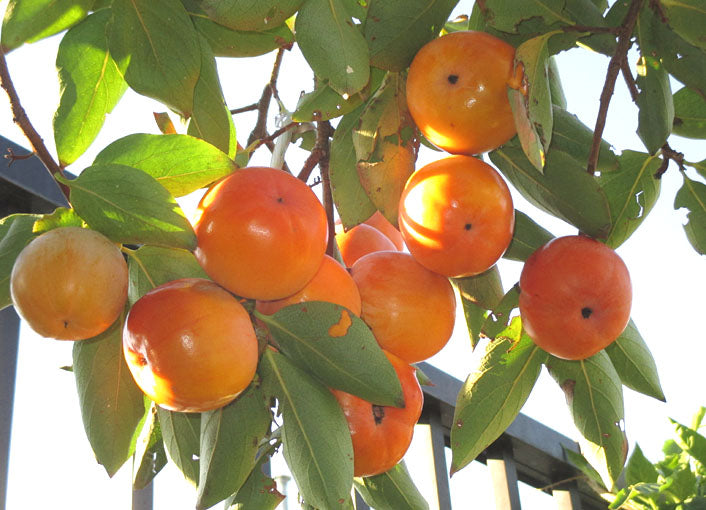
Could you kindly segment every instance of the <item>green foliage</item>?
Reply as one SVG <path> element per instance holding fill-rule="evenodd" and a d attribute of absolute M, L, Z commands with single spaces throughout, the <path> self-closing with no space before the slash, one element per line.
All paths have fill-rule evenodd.
<path fill-rule="evenodd" d="M 11 305 L 10 280 L 14 260 L 33 237 L 66 224 L 96 229 L 121 246 L 129 262 L 129 306 L 156 286 L 182 277 L 208 278 L 194 255 L 196 236 L 176 199 L 204 189 L 247 163 L 248 150 L 236 155 L 236 126 L 223 93 L 239 84 L 222 82 L 216 58 L 247 58 L 297 46 L 316 81 L 294 106 L 279 102 L 280 114 L 302 124 L 275 142 L 279 154 L 303 137 L 301 147 L 321 163 L 322 197 L 329 191 L 337 214 L 346 230 L 364 221 L 378 209 L 395 225 L 399 196 L 421 150 L 433 147 L 418 131 L 409 114 L 405 96 L 405 72 L 419 48 L 442 33 L 468 29 L 487 31 L 517 47 L 515 64 L 525 72 L 521 89 L 508 89 L 518 136 L 483 157 L 496 165 L 513 188 L 537 208 L 616 249 L 629 240 L 659 200 L 660 180 L 654 176 L 671 159 L 679 162 L 683 181 L 673 206 L 686 215 L 685 234 L 697 253 L 706 255 L 706 163 L 677 160 L 679 136 L 706 140 L 706 12 L 700 0 L 644 1 L 634 14 L 626 0 L 553 0 L 488 0 L 474 3 L 468 17 L 450 21 L 457 0 L 363 2 L 358 0 L 9 0 L 0 41 L 5 52 L 59 33 L 61 40 L 56 58 L 61 95 L 52 124 L 59 165 L 70 166 L 89 150 L 127 89 L 160 102 L 186 125 L 186 134 L 178 134 L 167 113 L 155 114 L 164 135 L 132 133 L 105 145 L 88 168 L 69 169 L 79 177 L 54 176 L 67 188 L 70 206 L 46 215 L 12 214 L 0 220 L 0 308 Z M 255 382 L 227 407 L 205 413 L 178 413 L 159 408 L 143 396 L 125 368 L 120 345 L 122 318 L 100 337 L 74 344 L 74 369 L 87 437 L 99 462 L 111 476 L 132 456 L 134 488 L 149 484 L 169 460 L 195 487 L 195 507 L 206 508 L 225 500 L 228 509 L 275 509 L 283 497 L 261 467 L 281 449 L 307 507 L 350 508 L 352 485 L 375 509 L 428 508 L 402 463 L 378 476 L 353 480 L 352 448 L 347 422 L 329 388 L 338 388 L 378 404 L 403 405 L 400 383 L 365 322 L 340 306 L 317 302 L 290 306 L 269 317 L 253 312 L 254 302 L 244 301 L 256 324 L 263 349 Z M 499 436 L 516 417 L 545 365 L 565 393 L 587 459 L 567 452 L 596 483 L 613 488 L 626 460 L 622 386 L 664 401 L 656 362 L 633 320 L 614 343 L 588 360 L 570 361 L 553 358 L 533 344 L 518 319 L 519 285 L 504 289 L 497 265 L 483 274 L 455 281 L 472 347 L 487 341 L 487 350 L 459 392 L 451 434 L 452 472 L 463 468 Z M 638 107 L 637 124 L 644 151 L 616 149 L 570 112 L 554 55 L 583 45 L 610 57 L 618 50 L 616 27 L 624 27 L 636 15 L 633 37 L 642 56 L 637 68 L 621 68 Z M 626 487 L 613 490 L 612 507 L 691 510 L 706 507 L 706 440 L 699 431 L 705 408 L 689 427 L 675 422 L 676 440 L 666 443 L 664 460 L 652 465 L 637 446 L 625 468 Z M 513 238 L 503 258 L 521 263 L 553 237 L 533 211 L 516 211 Z M 270 75 L 238 77 L 268 83 Z M 589 158 L 597 155 L 594 172 L 589 172 Z"/>

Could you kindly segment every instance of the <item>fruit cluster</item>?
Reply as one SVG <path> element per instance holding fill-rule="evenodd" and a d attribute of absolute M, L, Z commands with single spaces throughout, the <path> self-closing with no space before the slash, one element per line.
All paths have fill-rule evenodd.
<path fill-rule="evenodd" d="M 365 322 L 398 375 L 404 396 L 403 408 L 377 405 L 339 390 L 332 390 L 347 417 L 353 443 L 356 476 L 374 475 L 392 468 L 406 452 L 422 408 L 422 392 L 412 364 L 432 357 L 446 345 L 454 329 L 456 300 L 449 278 L 476 276 L 494 266 L 512 241 L 515 217 L 511 192 L 500 174 L 476 155 L 500 147 L 516 134 L 507 92 L 508 87 L 519 88 L 521 80 L 514 66 L 514 47 L 482 32 L 455 32 L 432 41 L 420 50 L 409 69 L 406 94 L 409 110 L 422 135 L 450 155 L 414 171 L 406 183 L 399 202 L 399 230 L 378 213 L 347 232 L 339 226 L 334 233 L 343 265 L 326 253 L 329 229 L 325 210 L 312 190 L 303 182 L 281 170 L 264 167 L 242 168 L 212 185 L 201 199 L 193 225 L 197 240 L 194 255 L 209 278 L 183 278 L 160 285 L 136 300 L 128 310 L 122 337 L 125 360 L 139 388 L 157 404 L 173 411 L 202 412 L 229 404 L 252 383 L 266 339 L 256 335 L 257 317 L 273 315 L 286 306 L 309 301 L 324 301 L 341 305 Z M 520 281 L 520 312 L 526 333 L 543 349 L 561 358 L 580 359 L 593 355 L 617 338 L 629 320 L 631 297 L 630 279 L 624 263 L 609 247 L 583 236 L 569 236 L 548 242 L 527 260 Z M 94 230 L 63 226 L 36 237 L 21 253 L 13 268 L 10 291 L 17 310 L 39 334 L 59 339 L 80 340 L 100 335 L 125 311 L 128 293 L 128 269 L 119 247 Z"/>

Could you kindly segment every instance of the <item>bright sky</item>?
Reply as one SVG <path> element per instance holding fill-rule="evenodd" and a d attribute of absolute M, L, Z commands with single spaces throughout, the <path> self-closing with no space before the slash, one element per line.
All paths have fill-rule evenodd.
<path fill-rule="evenodd" d="M 638 441 L 650 460 L 659 460 L 662 442 L 672 435 L 668 417 L 687 423 L 698 406 L 705 405 L 703 367 L 706 352 L 704 332 L 691 324 L 703 313 L 703 290 L 706 285 L 704 258 L 698 256 L 688 243 L 682 227 L 685 213 L 673 211 L 674 196 L 681 183 L 681 175 L 672 167 L 663 178 L 661 197 L 639 231 L 618 250 L 631 271 L 634 293 L 632 316 L 656 360 L 667 402 L 663 404 L 625 389 L 626 430 L 631 443 Z M 56 509 L 124 509 L 130 506 L 130 469 L 129 462 L 111 481 L 94 459 L 81 422 L 73 375 L 58 368 L 71 364 L 71 344 L 40 338 L 23 326 L 20 346 L 7 509 L 21 510 L 47 504 Z M 20 48 L 7 57 L 11 74 L 30 119 L 53 152 L 52 117 L 58 103 L 58 86 L 54 65 L 58 37 Z M 582 50 L 575 50 L 559 55 L 559 67 L 570 110 L 590 126 L 594 123 L 608 59 Z M 129 92 L 108 119 L 106 126 L 88 153 L 68 169 L 76 173 L 90 164 L 95 154 L 113 140 L 133 132 L 158 132 L 151 113 L 166 108 Z M 219 65 L 228 105 L 233 108 L 256 102 L 269 75 L 274 54 L 248 60 L 219 60 Z M 577 436 L 561 391 L 545 372 L 522 412 L 571 437 Z M 604 137 L 618 149 L 644 150 L 636 135 L 637 113 L 619 79 Z M 460 317 L 457 332 L 444 350 L 429 361 L 459 379 L 465 379 L 481 352 L 472 352 Z M 155 509 L 193 508 L 195 492 L 171 466 L 157 477 Z M 485 469 L 475 463 L 454 476 L 450 483 L 460 506 L 471 494 L 478 508 L 492 508 Z M 297 52 L 286 53 L 280 75 L 280 93 L 285 105 L 293 110 L 300 92 L 312 90 L 312 76 L 301 72 L 301 58 Z M 5 94 L 0 99 L 0 134 L 24 146 L 29 145 L 15 126 Z M 706 143 L 673 137 L 670 145 L 692 161 L 706 160 Z M 521 264 L 501 260 L 500 267 L 506 291 L 518 280 Z M 408 464 L 415 480 L 427 495 L 432 488 L 424 480 L 428 467 L 409 458 Z M 556 235 L 576 233 L 574 228 L 540 213 L 542 224 Z M 248 136 L 255 114 L 242 114 L 235 118 L 241 144 Z M 303 152 L 294 148 L 288 160 L 295 169 L 303 160 Z M 515 195 L 517 208 L 535 217 L 534 208 Z M 421 153 L 418 166 L 443 156 L 430 151 Z M 269 155 L 264 148 L 257 152 L 255 164 L 269 164 Z M 539 496 L 532 490 L 522 490 L 530 508 Z M 410 455 L 421 451 L 416 438 Z M 469 493 L 469 485 L 481 488 Z M 6 0 L 0 6 L 4 12 Z"/>

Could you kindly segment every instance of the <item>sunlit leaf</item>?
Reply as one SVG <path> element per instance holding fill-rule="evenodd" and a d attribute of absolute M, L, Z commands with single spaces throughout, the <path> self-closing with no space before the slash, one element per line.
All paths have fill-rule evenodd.
<path fill-rule="evenodd" d="M 269 461 L 270 453 L 266 451 L 261 457 L 241 488 L 233 495 L 226 500 L 225 505 L 225 510 L 248 510 L 252 509 L 263 510 L 274 510 L 281 502 L 286 497 L 277 490 L 277 485 L 274 479 L 264 473 L 265 463 Z"/>
<path fill-rule="evenodd" d="M 152 402 L 136 443 L 135 453 L 133 459 L 133 489 L 136 490 L 142 489 L 149 485 L 155 477 L 163 468 L 167 462 L 167 457 L 157 414 L 156 404 Z"/>
<path fill-rule="evenodd" d="M 496 265 L 479 275 L 468 277 L 451 279 L 460 296 L 472 348 L 475 348 L 479 340 L 482 326 L 485 320 L 487 311 L 496 307 L 500 302 L 504 294 L 500 274 Z"/>
<path fill-rule="evenodd" d="M 235 163 L 225 153 L 203 140 L 187 135 L 175 134 L 171 135 L 132 134 L 112 142 L 96 156 L 94 164 L 107 164 L 111 163 L 130 166 L 141 170 L 152 176 L 174 196 L 179 197 L 209 185 L 220 178 L 236 170 Z"/>
<path fill-rule="evenodd" d="M 487 315 L 481 326 L 481 334 L 487 338 L 494 339 L 503 332 L 510 323 L 512 318 L 512 313 L 519 305 L 519 285 L 516 284 L 509 290 L 505 294 L 500 301 Z"/>
<path fill-rule="evenodd" d="M 546 353 L 537 347 L 522 331 L 520 320 L 516 319 L 506 331 L 489 344 L 488 350 L 477 368 L 469 375 L 457 397 L 450 442 L 452 453 L 451 473 L 456 472 L 471 462 L 507 428 L 519 413 L 530 393 L 539 375 Z"/>
<path fill-rule="evenodd" d="M 95 0 L 10 0 L 7 5 L 0 35 L 0 42 L 6 52 L 18 47 L 27 42 L 34 42 L 48 37 L 68 28 L 85 18 Z"/>
<path fill-rule="evenodd" d="M 516 209 L 515 212 L 515 222 L 512 239 L 506 252 L 504 253 L 503 258 L 523 262 L 536 250 L 554 237 L 551 233 L 539 225 L 526 214 Z"/>
<path fill-rule="evenodd" d="M 328 386 L 339 389 L 380 405 L 404 406 L 401 386 L 394 370 L 376 341 L 372 333 L 362 320 L 343 307 L 332 303 L 312 301 L 283 308 L 271 316 L 258 315 L 259 319 L 265 323 L 284 354 L 300 367 L 314 374 Z"/>
<path fill-rule="evenodd" d="M 133 453 L 139 429 L 138 425 L 145 417 L 149 407 L 145 405 L 144 395 L 135 383 L 123 356 L 122 341 L 123 320 L 118 320 L 105 332 L 94 338 L 73 343 L 73 368 L 84 427 L 97 460 L 106 470 L 111 478 Z"/>
<path fill-rule="evenodd" d="M 706 466 L 706 438 L 697 431 L 670 419 L 671 422 L 675 428 L 678 443 L 680 447 L 703 466 Z"/>
<path fill-rule="evenodd" d="M 151 244 L 189 249 L 195 248 L 196 239 L 192 228 L 181 209 L 169 192 L 147 173 L 132 167 L 111 163 L 94 165 L 84 170 L 76 179 L 71 180 L 61 179 L 71 190 L 71 202 L 78 213 L 92 229 L 97 230 L 116 242 L 142 244 Z"/>
<path fill-rule="evenodd" d="M 109 54 L 105 32 L 111 13 L 108 8 L 90 15 L 66 33 L 59 46 L 56 62 L 59 78 L 61 93 L 59 106 L 53 120 L 54 135 L 59 161 L 63 165 L 71 164 L 91 145 L 102 128 L 107 114 L 111 112 L 127 88 L 127 84 L 122 77 L 122 71 Z"/>
<path fill-rule="evenodd" d="M 518 27 L 523 20 L 527 20 L 533 18 L 541 18 L 543 22 L 549 25 L 559 22 L 567 24 L 572 24 L 571 20 L 566 13 L 563 12 L 565 0 L 540 0 L 529 2 L 509 2 L 506 0 L 487 0 L 481 4 L 481 8 L 485 17 L 490 20 L 490 24 L 498 30 L 511 33 L 516 32 Z"/>
<path fill-rule="evenodd" d="M 304 0 L 201 0 L 201 5 L 211 19 L 220 24 L 236 30 L 256 31 L 282 25 L 286 19 L 293 15 L 299 8 Z"/>
<path fill-rule="evenodd" d="M 658 473 L 653 465 L 645 456 L 638 444 L 635 444 L 633 451 L 626 465 L 625 474 L 627 484 L 632 485 L 641 482 L 653 483 L 657 481 L 658 477 Z"/>

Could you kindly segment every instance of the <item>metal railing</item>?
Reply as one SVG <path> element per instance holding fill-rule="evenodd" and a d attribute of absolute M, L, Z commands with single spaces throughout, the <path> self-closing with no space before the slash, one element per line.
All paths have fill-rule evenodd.
<path fill-rule="evenodd" d="M 579 448 L 576 442 L 535 420 L 520 414 L 505 432 L 476 459 L 487 465 L 492 483 L 495 505 L 498 510 L 517 510 L 521 508 L 519 482 L 541 489 L 552 496 L 557 510 L 602 510 L 608 506 L 583 480 L 580 471 L 567 461 L 564 449 L 578 452 Z M 424 386 L 425 402 L 420 423 L 427 425 L 429 453 L 434 465 L 436 500 L 433 505 L 442 510 L 452 510 L 452 501 L 445 449 L 449 447 L 456 397 L 463 383 L 431 365 L 421 362 L 420 367 L 431 380 L 434 386 Z M 64 197 L 36 157 L 16 161 L 10 166 L 0 162 L 0 218 L 15 212 L 46 213 L 66 204 Z M 12 418 L 19 333 L 19 318 L 10 306 L 0 312 L 0 422 L 0 509 L 4 509 L 6 501 Z M 153 506 L 153 489 L 151 485 L 133 493 L 132 504 L 133 510 L 151 510 Z M 16 154 L 25 154 L 28 150 L 0 137 L 0 152 L 6 154 L 9 147 Z M 356 510 L 365 510 L 369 507 L 358 497 L 356 501 Z"/>

